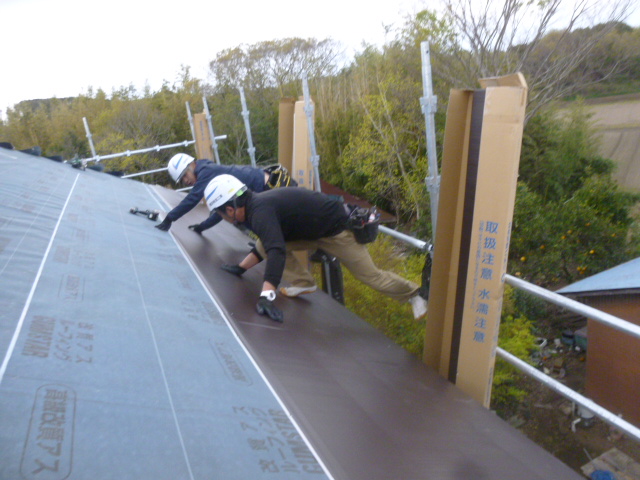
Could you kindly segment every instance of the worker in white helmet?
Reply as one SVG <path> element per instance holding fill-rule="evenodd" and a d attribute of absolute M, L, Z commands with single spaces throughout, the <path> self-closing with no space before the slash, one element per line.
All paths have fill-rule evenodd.
<path fill-rule="evenodd" d="M 167 214 L 163 221 L 155 227 L 161 230 L 168 231 L 172 223 L 180 218 L 194 208 L 203 197 L 204 190 L 208 183 L 215 177 L 222 174 L 229 174 L 239 179 L 254 191 L 260 192 L 266 189 L 282 186 L 297 186 L 296 182 L 290 179 L 288 173 L 283 167 L 276 165 L 264 169 L 243 165 L 220 165 L 206 159 L 198 160 L 184 152 L 175 155 L 169 160 L 167 170 L 175 183 L 193 187 L 188 195 L 174 208 Z M 189 225 L 190 229 L 198 233 L 214 226 L 223 219 L 218 215 L 212 215 L 199 224 Z"/>
<path fill-rule="evenodd" d="M 357 242 L 352 231 L 347 230 L 348 210 L 340 199 L 302 188 L 284 188 L 255 193 L 234 176 L 220 175 L 210 181 L 205 190 L 205 200 L 211 213 L 217 213 L 227 221 L 245 226 L 259 237 L 254 248 L 238 265 L 223 264 L 222 269 L 239 276 L 266 258 L 267 262 L 262 289 L 257 305 L 258 312 L 276 321 L 283 321 L 283 314 L 273 303 L 276 297 L 276 289 L 283 279 L 292 286 L 278 289 L 284 296 L 292 297 L 313 292 L 317 289 L 313 276 L 300 264 L 292 253 L 295 250 L 315 250 L 319 248 L 338 259 L 357 279 L 376 290 L 401 302 L 410 301 L 415 319 L 421 319 L 427 312 L 427 301 L 419 295 L 419 286 L 391 272 L 378 269 L 373 262 L 366 245 Z"/>

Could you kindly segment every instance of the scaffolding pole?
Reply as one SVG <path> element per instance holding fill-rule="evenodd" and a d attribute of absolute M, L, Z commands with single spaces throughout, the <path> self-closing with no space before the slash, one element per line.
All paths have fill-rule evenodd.
<path fill-rule="evenodd" d="M 188 119 L 191 131 L 193 143 L 195 144 L 196 137 L 195 132 L 195 128 L 192 114 L 190 108 L 190 107 L 188 100 L 185 104 L 187 112 Z"/>
<path fill-rule="evenodd" d="M 432 238 L 435 238 L 440 185 L 440 178 L 438 170 L 435 134 L 435 123 L 434 116 L 437 109 L 437 96 L 433 95 L 432 78 L 430 59 L 430 51 L 428 42 L 422 42 L 421 45 L 423 88 L 424 95 L 420 100 L 422 110 L 425 118 L 428 164 L 429 170 L 428 175 L 425 180 L 426 185 L 430 195 L 432 226 Z"/>
<path fill-rule="evenodd" d="M 97 157 L 96 151 L 93 142 L 92 137 L 86 117 L 83 117 L 83 121 L 87 137 L 92 154 L 93 157 Z"/>
<path fill-rule="evenodd" d="M 214 153 L 215 159 L 217 164 L 221 164 L 219 156 L 218 147 L 212 124 L 212 121 L 207 101 L 205 96 L 202 97 L 204 107 L 204 111 L 206 118 L 208 126 L 210 136 L 212 140 L 212 146 Z M 226 138 L 226 136 L 223 137 Z"/>
<path fill-rule="evenodd" d="M 249 119 L 249 112 L 247 108 L 245 95 L 243 87 L 238 87 L 240 95 L 242 108 L 242 112 L 241 114 L 244 120 L 245 128 L 247 137 L 248 145 L 247 151 L 248 151 L 251 161 L 251 165 L 256 168 L 255 149 L 253 143 L 252 138 Z"/>

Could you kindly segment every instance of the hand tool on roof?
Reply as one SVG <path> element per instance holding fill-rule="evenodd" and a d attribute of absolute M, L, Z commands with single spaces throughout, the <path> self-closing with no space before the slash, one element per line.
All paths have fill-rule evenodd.
<path fill-rule="evenodd" d="M 140 210 L 136 207 L 133 207 L 129 210 L 131 214 L 138 214 L 145 215 L 149 220 L 156 221 L 158 217 L 159 213 L 157 210 Z"/>

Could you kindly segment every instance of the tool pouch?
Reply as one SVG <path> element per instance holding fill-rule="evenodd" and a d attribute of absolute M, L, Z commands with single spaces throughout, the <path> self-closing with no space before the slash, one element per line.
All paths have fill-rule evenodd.
<path fill-rule="evenodd" d="M 352 231 L 357 242 L 362 244 L 371 243 L 376 239 L 378 233 L 380 220 L 380 215 L 375 207 L 369 208 L 359 207 L 355 205 L 347 204 L 345 206 L 348 214 L 347 227 L 350 231 Z"/>
<path fill-rule="evenodd" d="M 292 179 L 287 169 L 278 164 L 267 167 L 263 170 L 270 175 L 266 185 L 269 189 L 292 186 L 297 186 L 297 182 Z"/>

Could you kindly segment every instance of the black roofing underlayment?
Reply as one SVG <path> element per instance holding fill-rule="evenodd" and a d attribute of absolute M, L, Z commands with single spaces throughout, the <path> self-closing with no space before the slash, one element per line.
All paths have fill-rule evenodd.
<path fill-rule="evenodd" d="M 222 479 L 351 479 L 374 480 L 471 479 L 475 480 L 578 479 L 578 475 L 322 292 L 295 299 L 277 298 L 286 320 L 279 325 L 254 312 L 264 266 L 253 268 L 240 279 L 219 270 L 220 263 L 240 260 L 248 250 L 248 237 L 225 222 L 199 236 L 186 228 L 208 214 L 202 205 L 174 224 L 169 234 L 153 228 L 154 222 L 128 212 L 131 207 L 167 210 L 183 197 L 179 193 L 13 151 L 0 150 L 0 480 L 127 479 L 143 480 Z"/>

